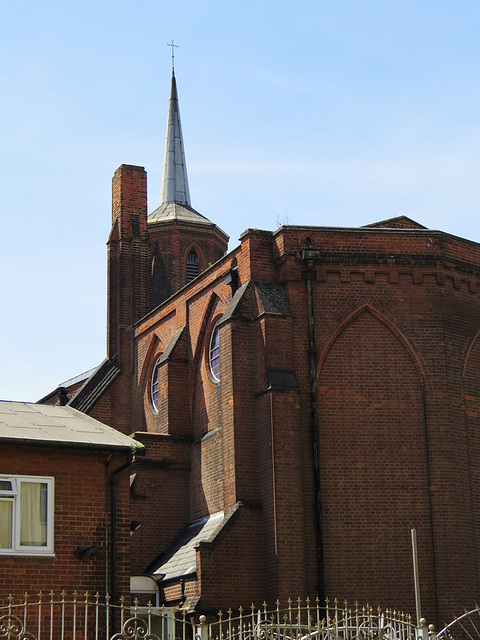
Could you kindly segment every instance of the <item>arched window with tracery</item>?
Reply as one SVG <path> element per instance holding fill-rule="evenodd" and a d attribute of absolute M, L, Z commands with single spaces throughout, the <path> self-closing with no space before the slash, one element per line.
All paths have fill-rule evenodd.
<path fill-rule="evenodd" d="M 194 279 L 199 275 L 199 262 L 198 257 L 196 252 L 192 249 L 188 254 L 187 259 L 187 283 L 191 282 Z"/>

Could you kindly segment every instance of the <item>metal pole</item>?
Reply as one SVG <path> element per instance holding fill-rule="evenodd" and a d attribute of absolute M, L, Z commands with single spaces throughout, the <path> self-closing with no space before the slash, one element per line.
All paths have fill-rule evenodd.
<path fill-rule="evenodd" d="M 411 531 L 412 546 L 414 579 L 415 591 L 416 614 L 417 622 L 417 627 L 420 627 L 421 613 L 420 586 L 419 582 L 418 559 L 417 548 L 416 529 L 412 528 Z"/>

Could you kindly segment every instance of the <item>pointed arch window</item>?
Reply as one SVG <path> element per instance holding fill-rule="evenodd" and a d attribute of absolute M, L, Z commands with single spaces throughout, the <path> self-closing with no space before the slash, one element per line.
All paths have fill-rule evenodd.
<path fill-rule="evenodd" d="M 158 412 L 159 402 L 159 375 L 160 357 L 156 361 L 152 372 L 150 388 L 150 398 L 152 406 L 155 412 Z"/>
<path fill-rule="evenodd" d="M 187 257 L 187 283 L 191 282 L 194 279 L 199 275 L 199 262 L 198 257 L 196 252 L 192 249 L 189 253 Z"/>
<path fill-rule="evenodd" d="M 218 323 L 213 330 L 211 336 L 209 346 L 208 358 L 210 371 L 213 378 L 215 382 L 220 382 L 220 351 L 219 332 L 219 328 Z"/>

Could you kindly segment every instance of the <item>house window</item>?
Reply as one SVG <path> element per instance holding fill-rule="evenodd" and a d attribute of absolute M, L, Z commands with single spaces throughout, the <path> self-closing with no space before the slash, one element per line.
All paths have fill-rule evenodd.
<path fill-rule="evenodd" d="M 53 553 L 53 521 L 54 503 L 53 499 L 54 485 L 54 479 L 50 477 L 10 476 L 0 476 L 0 554 L 22 554 L 29 555 Z"/>
<path fill-rule="evenodd" d="M 195 251 L 191 250 L 188 255 L 187 260 L 187 283 L 188 283 L 198 276 L 199 272 L 199 262 L 198 257 Z"/>
<path fill-rule="evenodd" d="M 158 412 L 159 388 L 158 390 L 159 382 L 159 375 L 160 357 L 156 362 L 154 366 L 151 379 L 150 390 L 150 398 L 152 406 L 155 412 Z"/>
<path fill-rule="evenodd" d="M 218 382 L 220 381 L 220 356 L 219 333 L 219 328 L 217 324 L 212 332 L 210 340 L 209 349 L 209 365 L 210 371 L 215 381 Z"/>

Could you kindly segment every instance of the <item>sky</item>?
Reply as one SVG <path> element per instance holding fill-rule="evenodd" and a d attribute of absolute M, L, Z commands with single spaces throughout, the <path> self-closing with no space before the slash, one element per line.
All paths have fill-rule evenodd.
<path fill-rule="evenodd" d="M 144 166 L 148 174 L 149 212 L 158 205 L 171 71 L 171 41 L 175 41 L 175 66 L 192 206 L 228 233 L 232 250 L 245 228 L 276 229 L 280 224 L 358 226 L 404 214 L 426 226 L 480 242 L 480 37 L 480 3 L 476 0 L 310 0 L 301 1 L 153 0 L 19 0 L 3 3 L 0 25 L 0 205 L 2 228 L 0 281 L 3 303 L 0 318 L 0 399 L 36 401 L 67 380 L 98 365 L 106 355 L 106 246 L 111 220 L 111 176 L 120 163 Z"/>

